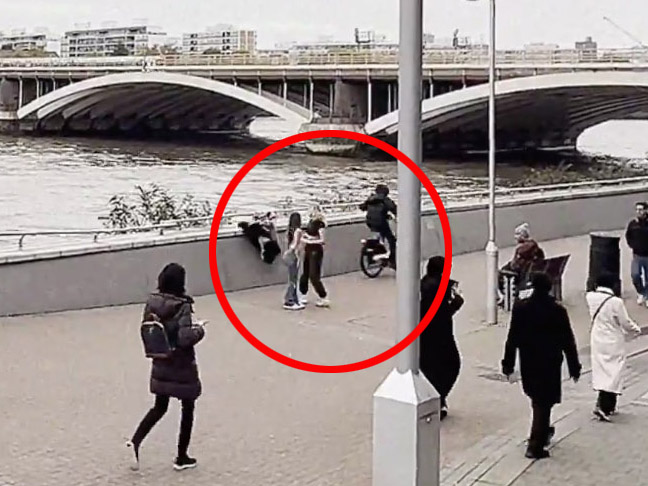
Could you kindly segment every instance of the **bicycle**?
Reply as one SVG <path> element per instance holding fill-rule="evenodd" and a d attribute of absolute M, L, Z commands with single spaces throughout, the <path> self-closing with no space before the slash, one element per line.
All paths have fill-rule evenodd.
<path fill-rule="evenodd" d="M 380 236 L 378 232 L 373 232 L 371 237 L 361 240 L 360 266 L 364 274 L 370 278 L 375 278 L 379 276 L 385 267 L 394 267 L 390 265 L 389 259 L 390 253 L 386 246 L 386 240 Z"/>

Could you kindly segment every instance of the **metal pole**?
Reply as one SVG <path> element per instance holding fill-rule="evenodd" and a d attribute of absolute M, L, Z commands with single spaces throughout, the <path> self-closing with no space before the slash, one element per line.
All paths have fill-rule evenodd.
<path fill-rule="evenodd" d="M 370 78 L 368 79 L 367 90 L 367 121 L 372 121 L 373 108 L 372 89 L 372 82 Z"/>
<path fill-rule="evenodd" d="M 309 85 L 310 97 L 309 102 L 310 120 L 311 122 L 314 118 L 314 95 L 315 97 L 314 81 L 311 77 L 309 80 Z"/>
<path fill-rule="evenodd" d="M 373 486 L 439 486 L 439 396 L 424 375 L 419 372 L 419 346 L 417 340 L 397 356 L 397 365 L 374 393 L 373 448 Z M 396 340 L 401 341 L 419 324 L 419 289 L 421 242 L 420 182 L 405 164 L 398 164 L 398 216 L 397 231 L 399 243 L 397 249 L 397 320 Z M 420 165 L 422 158 L 421 110 L 422 98 L 422 20 L 423 0 L 400 0 L 399 83 L 398 124 L 398 148 L 416 164 Z"/>
<path fill-rule="evenodd" d="M 397 248 L 397 293 L 398 297 L 397 314 L 398 324 L 397 341 L 404 339 L 416 326 L 420 320 L 419 314 L 420 242 L 420 200 L 420 181 L 405 165 L 398 163 L 398 197 L 399 215 L 397 219 L 397 235 L 400 243 Z M 421 115 L 422 87 L 422 34 L 419 30 L 422 23 L 422 0 L 401 0 L 400 47 L 399 71 L 398 134 L 398 148 L 416 164 L 420 165 L 422 156 Z M 409 370 L 418 373 L 418 359 L 419 349 L 417 340 L 399 354 L 397 370 L 403 374 Z"/>
<path fill-rule="evenodd" d="M 496 58 L 496 0 L 490 0 L 490 11 L 489 74 L 489 108 L 488 112 L 489 130 L 489 158 L 488 162 L 489 174 L 489 202 L 488 225 L 489 235 L 486 247 L 487 290 L 486 294 L 487 300 L 487 324 L 492 325 L 497 324 L 498 253 L 496 242 L 495 209 L 495 155 L 496 147 L 495 124 L 495 80 Z"/>

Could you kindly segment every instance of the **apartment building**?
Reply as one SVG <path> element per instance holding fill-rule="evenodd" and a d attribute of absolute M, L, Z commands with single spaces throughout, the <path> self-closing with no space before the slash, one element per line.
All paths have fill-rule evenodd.
<path fill-rule="evenodd" d="M 142 24 L 127 26 L 105 26 L 98 28 L 85 27 L 65 32 L 61 45 L 61 57 L 100 57 L 120 55 L 125 56 L 145 54 L 147 50 L 157 45 L 164 45 L 168 36 L 159 28 Z"/>
<path fill-rule="evenodd" d="M 182 50 L 183 54 L 202 54 L 206 52 L 227 54 L 240 53 L 254 53 L 257 49 L 257 32 L 253 30 L 248 30 L 238 29 L 231 25 L 222 24 L 214 27 L 210 27 L 202 32 L 193 32 L 183 34 L 182 43 Z"/>
<path fill-rule="evenodd" d="M 6 51 L 22 51 L 41 50 L 47 52 L 53 52 L 58 53 L 60 48 L 60 44 L 56 39 L 52 38 L 46 30 L 30 33 L 23 30 L 15 30 L 8 34 L 0 33 L 0 49 Z"/>

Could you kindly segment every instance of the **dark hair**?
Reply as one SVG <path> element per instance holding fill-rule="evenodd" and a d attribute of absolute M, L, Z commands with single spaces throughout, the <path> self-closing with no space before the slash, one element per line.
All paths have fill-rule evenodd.
<path fill-rule="evenodd" d="M 543 295 L 548 295 L 552 288 L 552 283 L 551 279 L 547 273 L 541 272 L 533 272 L 531 276 L 531 283 L 533 288 L 536 293 Z"/>
<path fill-rule="evenodd" d="M 427 267 L 427 276 L 441 276 L 443 272 L 444 264 L 445 260 L 443 256 L 433 256 L 428 260 Z"/>
<path fill-rule="evenodd" d="M 289 246 L 292 243 L 294 235 L 296 229 L 301 228 L 302 224 L 301 217 L 298 212 L 293 212 L 295 213 L 290 214 L 289 219 L 287 235 L 288 242 Z"/>
<path fill-rule="evenodd" d="M 636 202 L 635 206 L 637 207 L 641 207 L 642 209 L 646 209 L 648 205 L 648 203 L 647 203 L 643 201 L 639 201 L 641 202 Z"/>
<path fill-rule="evenodd" d="M 609 272 L 605 271 L 596 277 L 595 281 L 597 286 L 613 289 L 615 285 L 617 280 L 613 274 Z"/>
<path fill-rule="evenodd" d="M 184 296 L 186 292 L 185 287 L 186 272 L 183 266 L 176 263 L 170 263 L 164 267 L 158 277 L 158 290 L 163 293 L 174 295 L 179 297 Z"/>
<path fill-rule="evenodd" d="M 389 193 L 390 192 L 388 186 L 384 184 L 378 184 L 376 187 L 375 191 L 377 194 L 381 194 L 387 196 Z"/>

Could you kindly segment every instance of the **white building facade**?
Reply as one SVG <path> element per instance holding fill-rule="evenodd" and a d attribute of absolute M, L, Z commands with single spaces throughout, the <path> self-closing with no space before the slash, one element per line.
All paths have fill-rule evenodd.
<path fill-rule="evenodd" d="M 53 38 L 46 30 L 30 33 L 23 30 L 16 30 L 6 34 L 0 33 L 0 49 L 7 51 L 26 51 L 39 50 L 58 54 L 60 50 L 60 42 Z"/>
<path fill-rule="evenodd" d="M 248 30 L 238 29 L 230 25 L 218 25 L 220 26 L 211 27 L 202 32 L 193 32 L 183 34 L 182 45 L 182 53 L 190 55 L 193 54 L 202 54 L 208 51 L 212 53 L 230 54 L 241 53 L 254 53 L 257 49 L 257 32 L 253 30 Z"/>
<path fill-rule="evenodd" d="M 102 57 L 118 55 L 130 56 L 135 55 L 144 55 L 148 50 L 165 44 L 167 40 L 167 34 L 158 28 L 145 25 L 131 25 L 133 26 L 90 28 L 76 29 L 65 33 L 61 43 L 61 57 Z"/>

